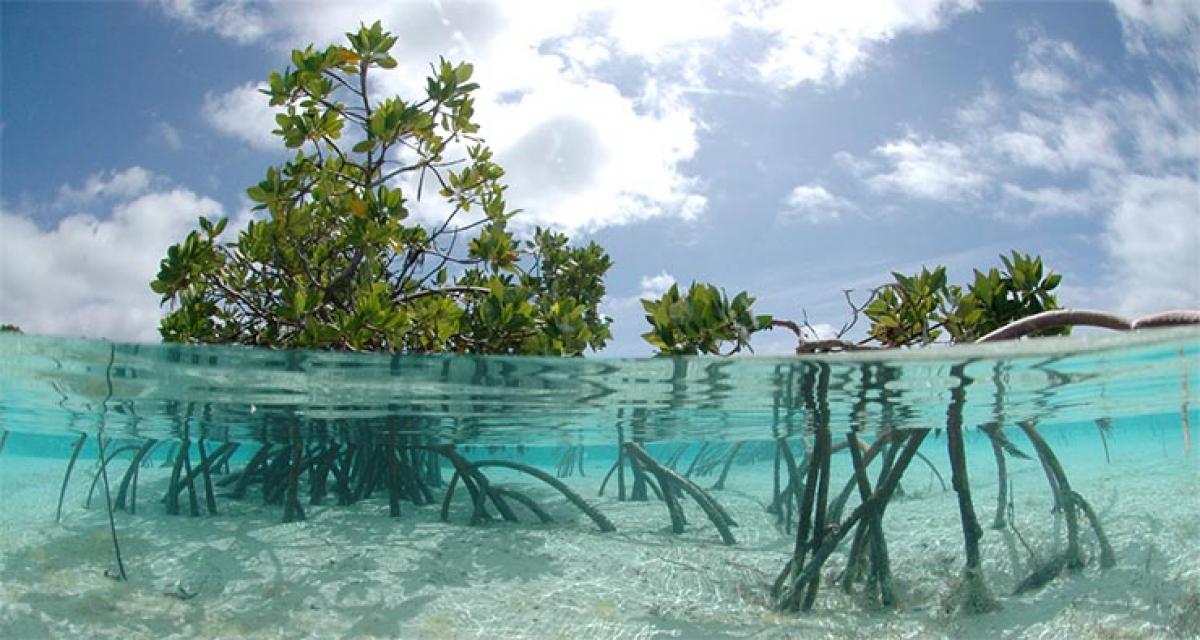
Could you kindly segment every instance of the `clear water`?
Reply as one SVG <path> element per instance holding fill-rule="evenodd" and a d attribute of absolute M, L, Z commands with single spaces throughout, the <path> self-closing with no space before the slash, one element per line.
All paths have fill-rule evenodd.
<path fill-rule="evenodd" d="M 966 388 L 965 425 L 1035 419 L 1044 425 L 1178 413 L 1183 402 L 1200 394 L 1200 330 L 1186 329 L 1084 338 L 1045 340 L 879 354 L 868 353 L 790 358 L 569 359 L 555 358 L 369 355 L 189 346 L 141 345 L 0 335 L 0 428 L 27 433 L 60 434 L 103 428 L 109 437 L 178 437 L 185 424 L 193 436 L 235 441 L 260 441 L 297 423 L 304 430 L 332 424 L 415 434 L 428 442 L 506 445 L 611 444 L 616 426 L 637 429 L 646 441 L 725 441 L 769 439 L 810 429 L 818 401 L 828 408 L 831 425 L 868 433 L 883 428 L 926 428 L 942 426 L 953 388 Z"/>
<path fill-rule="evenodd" d="M 831 637 L 1073 637 L 1108 633 L 1120 638 L 1200 634 L 1200 455 L 1196 451 L 1200 406 L 1200 329 L 1186 328 L 902 352 L 789 357 L 640 359 L 358 355 L 0 336 L 0 636 L 359 637 Z M 1056 579 L 1032 595 L 1009 595 L 1037 563 L 1062 547 L 1063 523 L 1037 460 L 1009 457 L 1009 519 L 1021 527 L 984 534 L 984 572 L 1007 613 L 957 617 L 947 603 L 962 559 L 961 529 L 942 432 L 926 439 L 886 520 L 902 605 L 888 610 L 824 585 L 812 616 L 771 613 L 769 587 L 795 545 L 792 528 L 766 509 L 774 497 L 778 438 L 786 438 L 803 458 L 816 429 L 828 425 L 837 444 L 852 430 L 868 443 L 895 429 L 943 429 L 956 398 L 960 398 L 975 510 L 983 527 L 990 527 L 1000 491 L 991 443 L 979 426 L 999 426 L 1019 452 L 1034 453 L 1018 426 L 1032 421 L 1105 522 L 1119 559 L 1115 569 L 1097 570 L 1097 540 L 1085 534 L 1087 565 L 1080 575 Z M 469 526 L 471 503 L 461 485 L 443 523 L 439 509 L 446 485 L 432 486 L 433 500 L 419 504 L 405 496 L 399 518 L 389 518 L 389 491 L 381 488 L 347 506 L 303 499 L 308 520 L 281 525 L 284 507 L 256 487 L 243 499 L 218 489 L 219 514 L 188 518 L 186 491 L 181 515 L 165 515 L 163 499 L 179 449 L 167 443 L 186 437 L 190 465 L 228 441 L 240 445 L 218 477 L 245 469 L 262 444 L 279 453 L 298 437 L 309 449 L 398 438 L 406 447 L 452 445 L 469 460 L 508 460 L 538 467 L 572 488 L 615 523 L 616 533 L 604 533 L 547 484 L 494 467 L 483 469 L 492 480 L 534 496 L 555 520 L 544 524 L 522 509 L 519 522 Z M 601 496 L 600 485 L 617 460 L 618 442 L 638 442 L 655 460 L 696 481 L 740 520 L 728 547 L 695 502 L 686 503 L 686 531 L 672 533 L 663 502 L 619 499 L 615 473 Z M 114 583 L 103 576 L 113 565 L 95 445 L 98 434 L 117 455 L 109 471 L 119 483 L 137 446 L 149 439 L 163 440 L 144 460 L 137 513 L 116 512 L 131 582 Z M 88 435 L 67 490 L 62 524 L 54 521 L 60 484 L 79 433 Z M 487 586 L 413 577 L 429 568 L 485 575 Z M 853 475 L 844 450 L 831 461 L 835 494 Z M 329 587 L 307 592 L 279 586 L 315 581 Z M 361 566 L 342 562 L 349 556 L 377 558 Z M 448 478 L 455 468 L 442 458 L 437 471 Z M 841 548 L 830 560 L 831 572 L 846 558 Z M 592 585 L 564 595 L 573 581 Z"/>

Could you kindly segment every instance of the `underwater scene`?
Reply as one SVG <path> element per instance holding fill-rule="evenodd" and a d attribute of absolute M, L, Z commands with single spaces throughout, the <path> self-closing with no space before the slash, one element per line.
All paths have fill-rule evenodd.
<path fill-rule="evenodd" d="M 1200 389 L 1200 329 L 1182 328 L 942 348 L 788 357 L 622 359 L 388 355 L 120 343 L 0 335 L 0 635 L 6 637 L 233 638 L 1200 638 Z"/>

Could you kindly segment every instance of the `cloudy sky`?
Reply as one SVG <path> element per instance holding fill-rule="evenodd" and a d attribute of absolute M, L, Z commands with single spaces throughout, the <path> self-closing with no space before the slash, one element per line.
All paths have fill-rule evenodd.
<path fill-rule="evenodd" d="M 617 320 L 609 355 L 647 355 L 639 297 L 700 279 L 757 295 L 761 312 L 839 326 L 846 316 L 842 289 L 865 290 L 886 280 L 888 272 L 944 263 L 959 282 L 1009 249 L 1040 253 L 1065 277 L 1060 300 L 1068 306 L 1109 308 L 1133 314 L 1200 304 L 1200 3 L 1188 0 L 978 3 L 967 0 L 756 1 L 459 2 L 452 0 L 353 3 L 201 1 L 66 3 L 4 1 L 0 25 L 0 319 L 35 333 L 155 341 L 159 302 L 147 287 L 167 246 L 185 235 L 199 215 L 239 217 L 249 208 L 243 191 L 284 155 L 258 85 L 297 45 L 333 43 L 361 22 L 381 21 L 401 38 L 393 52 L 401 64 L 381 82 L 381 90 L 411 96 L 438 55 L 474 62 L 481 92 L 477 114 L 511 184 L 510 203 L 525 210 L 527 223 L 549 224 L 604 245 L 615 260 L 605 310 Z M 771 334 L 756 342 L 759 352 L 787 349 L 789 336 Z"/>

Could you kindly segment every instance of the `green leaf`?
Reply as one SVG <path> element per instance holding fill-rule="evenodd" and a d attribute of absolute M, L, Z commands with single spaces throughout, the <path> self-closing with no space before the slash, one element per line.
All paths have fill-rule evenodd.
<path fill-rule="evenodd" d="M 474 116 L 472 66 L 439 60 L 428 83 L 430 102 L 422 96 L 375 98 L 378 86 L 367 86 L 374 112 L 366 122 L 343 116 L 343 103 L 357 104 L 356 87 L 375 78 L 367 69 L 398 67 L 389 50 L 397 40 L 377 22 L 347 34 L 343 44 L 292 50 L 290 68 L 269 73 L 263 99 L 277 108 L 275 132 L 294 153 L 291 159 L 267 170 L 265 179 L 245 190 L 255 209 L 269 211 L 269 219 L 252 221 L 231 243 L 212 242 L 227 227 L 227 219 L 198 221 L 199 230 L 168 249 L 150 288 L 175 308 L 159 325 L 165 339 L 204 342 L 245 342 L 267 346 L 435 351 L 578 353 L 603 347 L 612 332 L 597 308 L 606 294 L 603 279 L 613 262 L 598 246 L 572 247 L 562 234 L 542 245 L 517 244 L 505 223 L 520 212 L 505 202 L 504 172 L 480 137 Z M 447 211 L 457 212 L 442 221 L 409 221 L 403 190 L 387 186 L 395 158 L 378 153 L 382 146 L 407 149 L 404 161 L 414 167 L 455 166 L 455 187 L 445 192 Z M 445 243 L 447 232 L 481 211 L 490 223 L 457 231 L 460 242 Z M 667 321 L 683 315 L 694 324 L 693 313 L 664 304 L 654 315 Z M 426 171 L 421 189 L 426 197 L 435 197 L 434 177 Z M 344 135 L 355 142 L 344 150 L 334 143 Z M 472 287 L 488 286 L 490 295 L 480 296 Z"/>
<path fill-rule="evenodd" d="M 461 63 L 455 70 L 454 75 L 456 83 L 461 85 L 469 80 L 473 74 L 474 66 L 469 63 Z"/>

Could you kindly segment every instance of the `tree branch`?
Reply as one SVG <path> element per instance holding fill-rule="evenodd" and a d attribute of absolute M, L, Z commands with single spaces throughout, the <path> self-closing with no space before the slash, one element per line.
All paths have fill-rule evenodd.
<path fill-rule="evenodd" d="M 485 294 L 490 293 L 489 289 L 484 287 L 470 286 L 450 286 L 437 289 L 431 289 L 419 291 L 410 294 L 400 295 L 394 299 L 399 304 L 404 304 L 417 299 L 433 295 L 446 295 L 472 293 Z"/>
<path fill-rule="evenodd" d="M 1096 326 L 1121 331 L 1129 330 L 1134 327 L 1130 321 L 1120 316 L 1103 311 L 1085 310 L 1058 309 L 1035 314 L 1010 323 L 987 334 L 974 342 L 982 343 L 1016 338 L 1048 329 L 1075 325 Z"/>

